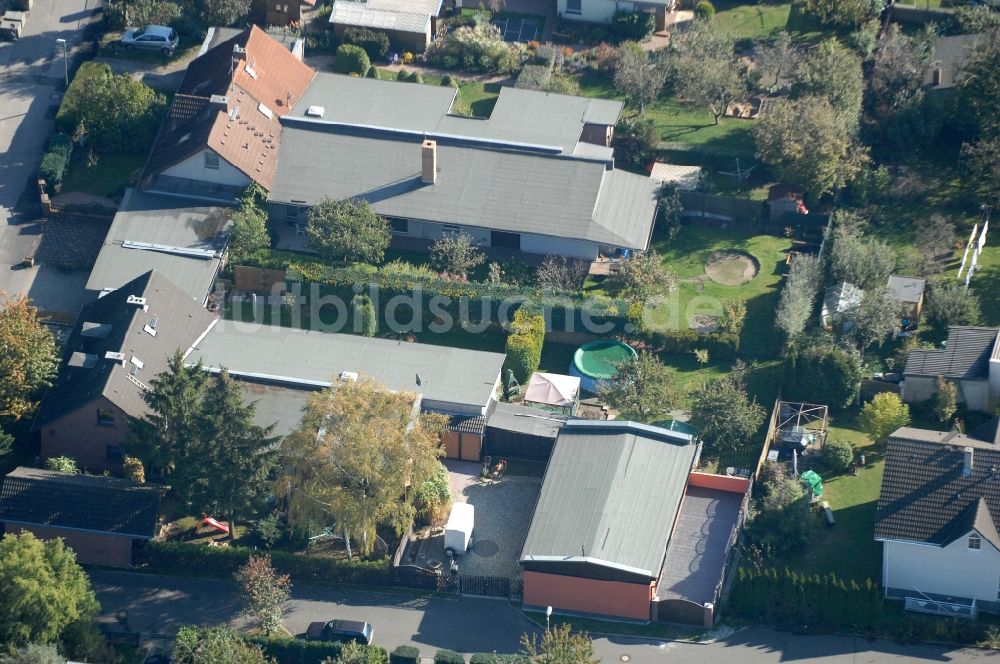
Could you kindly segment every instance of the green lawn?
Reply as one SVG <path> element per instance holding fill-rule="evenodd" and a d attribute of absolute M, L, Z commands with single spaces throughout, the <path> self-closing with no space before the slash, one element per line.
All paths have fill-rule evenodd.
<path fill-rule="evenodd" d="M 63 178 L 60 192 L 82 192 L 98 196 L 113 198 L 121 198 L 133 174 L 142 169 L 145 162 L 145 154 L 116 154 L 99 156 L 96 164 L 92 166 L 87 165 L 86 153 L 84 149 L 79 149 L 73 154 Z"/>
<path fill-rule="evenodd" d="M 772 4 L 740 2 L 733 0 L 715 0 L 714 5 L 717 12 L 712 21 L 715 28 L 720 32 L 725 32 L 737 38 L 766 38 L 786 29 L 791 9 L 792 2 L 784 2 Z"/>

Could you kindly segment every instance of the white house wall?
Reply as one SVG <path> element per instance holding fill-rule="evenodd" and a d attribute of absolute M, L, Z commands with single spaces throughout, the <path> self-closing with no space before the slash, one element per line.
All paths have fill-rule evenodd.
<path fill-rule="evenodd" d="M 598 255 L 598 245 L 592 242 L 574 239 L 521 234 L 521 250 L 528 253 L 557 255 L 588 260 L 595 260 Z"/>
<path fill-rule="evenodd" d="M 964 399 L 966 407 L 970 410 L 986 412 L 990 411 L 990 385 L 988 381 L 959 381 L 961 395 L 960 402 Z"/>
<path fill-rule="evenodd" d="M 220 156 L 218 169 L 210 169 L 205 167 L 205 152 L 212 152 L 209 150 L 205 150 L 163 171 L 162 174 L 169 176 L 202 182 L 208 182 L 227 186 L 244 187 L 250 184 L 251 179 Z"/>
<path fill-rule="evenodd" d="M 900 596 L 899 591 L 912 591 L 912 596 L 919 596 L 917 591 L 931 595 L 941 595 L 969 599 L 996 604 L 1000 590 L 1000 553 L 987 541 L 983 538 L 980 550 L 968 549 L 967 536 L 963 536 L 948 546 L 942 547 L 893 541 L 883 541 L 883 584 L 891 596 Z"/>
<path fill-rule="evenodd" d="M 581 0 L 581 14 L 567 13 L 567 0 L 558 0 L 557 10 L 560 15 L 569 20 L 576 20 L 589 22 L 610 23 L 615 12 L 620 8 L 624 11 L 633 11 L 635 2 L 617 2 L 613 0 Z"/>

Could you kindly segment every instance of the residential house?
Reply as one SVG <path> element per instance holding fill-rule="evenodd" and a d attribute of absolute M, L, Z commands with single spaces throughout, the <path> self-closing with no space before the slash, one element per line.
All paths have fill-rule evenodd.
<path fill-rule="evenodd" d="M 396 239 L 428 245 L 448 233 L 466 232 L 485 247 L 592 260 L 624 250 L 645 250 L 649 246 L 656 206 L 656 183 L 649 178 L 615 168 L 610 142 L 622 103 L 504 88 L 488 120 L 450 115 L 457 92 L 453 89 L 320 74 L 289 115 L 282 119 L 282 141 L 275 180 L 269 196 L 272 221 L 302 226 L 309 207 L 324 198 L 362 198 L 389 220 Z"/>
<path fill-rule="evenodd" d="M 148 412 L 143 396 L 152 380 L 167 368 L 169 359 L 176 351 L 187 352 L 219 321 L 200 302 L 155 271 L 149 271 L 89 304 L 84 306 L 66 342 L 58 376 L 43 398 L 33 428 L 40 433 L 41 457 L 70 456 L 82 467 L 94 471 L 120 468 L 129 417 L 140 417 Z"/>
<path fill-rule="evenodd" d="M 40 539 L 60 538 L 74 551 L 80 563 L 113 567 L 129 567 L 145 543 L 156 535 L 160 500 L 160 487 L 110 477 L 70 474 L 19 466 L 0 481 L 0 535 L 30 532 Z"/>
<path fill-rule="evenodd" d="M 901 395 L 904 402 L 915 403 L 929 400 L 935 396 L 937 378 L 942 377 L 955 383 L 958 388 L 958 399 L 969 410 L 992 413 L 1000 400 L 1000 344 L 997 327 L 950 327 L 948 338 L 942 349 L 915 349 L 910 351 L 905 364 Z"/>
<path fill-rule="evenodd" d="M 962 71 L 968 62 L 974 50 L 991 42 L 997 36 L 991 33 L 977 33 L 973 34 L 949 35 L 940 35 L 935 39 L 932 59 L 924 74 L 923 84 L 937 90 L 951 89 L 961 82 Z"/>
<path fill-rule="evenodd" d="M 886 597 L 903 599 L 909 609 L 952 615 L 974 615 L 976 611 L 1000 612 L 1000 470 L 1000 433 L 996 420 L 972 435 L 904 428 L 893 433 L 886 446 L 885 468 L 876 516 L 875 539 L 883 544 L 882 582 Z"/>
<path fill-rule="evenodd" d="M 335 0 L 329 19 L 330 27 L 338 39 L 342 39 L 345 30 L 350 27 L 357 27 L 386 32 L 393 48 L 400 51 L 423 52 L 437 34 L 437 24 L 442 8 L 443 0 Z"/>
<path fill-rule="evenodd" d="M 560 429 L 520 559 L 523 572 L 525 607 L 551 607 L 558 612 L 590 614 L 640 621 L 669 621 L 711 625 L 735 541 L 744 516 L 751 482 L 743 478 L 695 472 L 700 447 L 690 435 L 639 423 L 571 419 Z"/>
<path fill-rule="evenodd" d="M 313 78 L 315 72 L 301 61 L 301 46 L 296 51 L 255 26 L 213 45 L 214 33 L 205 40 L 209 48 L 189 64 L 149 156 L 141 180 L 141 188 L 152 192 L 229 203 L 252 181 L 269 190 L 273 182 L 281 134 L 279 118 L 287 114 Z"/>
<path fill-rule="evenodd" d="M 198 302 L 205 302 L 213 288 L 228 241 L 232 223 L 231 209 L 199 201 L 127 189 L 102 246 L 85 288 L 95 294 L 119 288 L 153 269 Z"/>
<path fill-rule="evenodd" d="M 926 279 L 893 275 L 887 281 L 887 293 L 900 303 L 901 316 L 914 324 L 919 318 L 922 310 L 926 285 Z"/>
<path fill-rule="evenodd" d="M 835 330 L 839 333 L 849 332 L 853 325 L 852 319 L 853 315 L 861 305 L 864 293 L 861 289 L 848 282 L 842 282 L 826 289 L 821 307 L 821 324 L 823 328 Z"/>
<path fill-rule="evenodd" d="M 664 31 L 666 24 L 666 14 L 675 10 L 677 5 L 677 0 L 655 0 L 635 1 L 609 0 L 557 0 L 557 8 L 558 14 L 562 19 L 594 23 L 611 23 L 614 16 L 617 12 L 625 12 L 638 11 L 656 14 L 656 31 Z"/>

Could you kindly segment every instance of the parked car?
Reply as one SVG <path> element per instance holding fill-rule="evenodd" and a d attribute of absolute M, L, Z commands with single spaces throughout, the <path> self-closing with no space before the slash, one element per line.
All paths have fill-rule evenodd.
<path fill-rule="evenodd" d="M 371 644 L 373 635 L 373 628 L 368 622 L 344 620 L 331 620 L 324 622 L 314 622 L 309 625 L 306 634 L 306 639 L 316 641 L 331 641 L 345 643 L 353 642 L 365 645 Z"/>
<path fill-rule="evenodd" d="M 169 27 L 154 25 L 149 25 L 141 29 L 133 28 L 126 30 L 122 37 L 121 42 L 125 49 L 138 49 L 158 51 L 166 55 L 172 54 L 177 47 L 179 39 L 176 31 Z"/>

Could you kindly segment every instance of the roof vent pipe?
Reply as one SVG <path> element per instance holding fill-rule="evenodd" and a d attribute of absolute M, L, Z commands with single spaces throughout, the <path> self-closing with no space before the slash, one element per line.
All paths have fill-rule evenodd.
<path fill-rule="evenodd" d="M 968 476 L 972 474 L 974 457 L 974 449 L 971 447 L 965 447 L 963 451 L 963 468 L 962 472 L 963 476 Z"/>
<path fill-rule="evenodd" d="M 427 139 L 423 141 L 421 147 L 421 160 L 422 164 L 421 177 L 422 184 L 435 184 L 437 175 L 437 154 L 436 141 Z"/>

